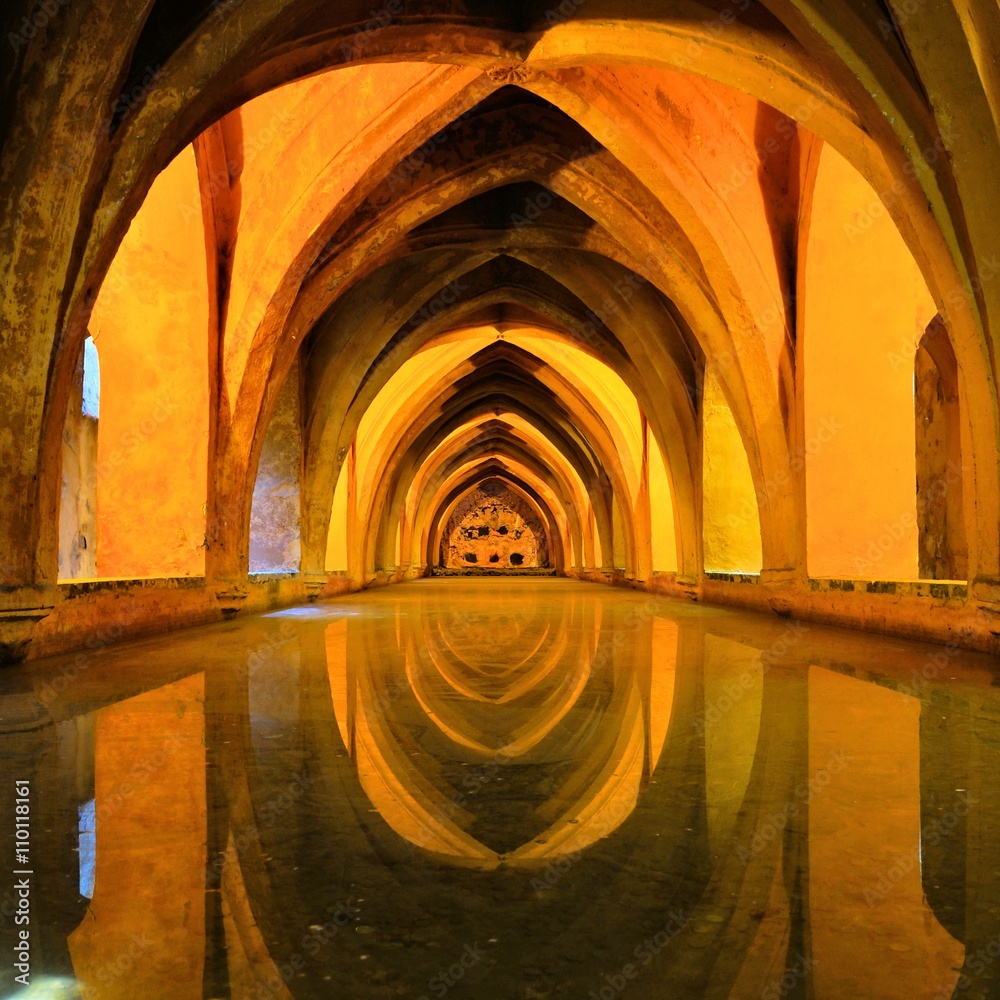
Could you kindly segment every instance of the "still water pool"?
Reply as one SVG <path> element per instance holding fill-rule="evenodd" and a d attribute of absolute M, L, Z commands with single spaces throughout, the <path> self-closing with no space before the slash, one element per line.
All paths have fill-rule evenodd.
<path fill-rule="evenodd" d="M 29 664 L 0 673 L 1 997 L 172 998 L 410 1000 L 603 1000 L 987 998 L 1000 996 L 1000 692 L 995 660 L 976 654 L 555 579 L 421 581 L 300 608 Z"/>

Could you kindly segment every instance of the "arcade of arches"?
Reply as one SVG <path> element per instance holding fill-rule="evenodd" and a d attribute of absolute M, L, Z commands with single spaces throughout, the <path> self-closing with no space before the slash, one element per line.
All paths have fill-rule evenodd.
<path fill-rule="evenodd" d="M 48 5 L 8 2 L 2 86 L 0 389 L 0 650 L 10 660 L 322 598 L 433 574 L 562 575 L 997 652 L 1000 626 L 1000 413 L 997 396 L 1000 285 L 1000 77 L 995 63 L 1000 11 L 994 0 L 923 3 L 851 0 L 513 0 L 314 3 L 310 0 L 86 0 Z"/>

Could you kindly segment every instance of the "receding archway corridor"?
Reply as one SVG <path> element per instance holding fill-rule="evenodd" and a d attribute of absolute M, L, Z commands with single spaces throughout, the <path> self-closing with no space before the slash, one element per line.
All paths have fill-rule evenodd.
<path fill-rule="evenodd" d="M 995 337 L 1000 322 L 998 14 L 994 0 L 928 3 L 790 0 L 563 0 L 391 1 L 382 9 L 299 0 L 147 0 L 10 0 L 2 71 L 0 460 L 0 661 L 16 661 L 85 646 L 98 633 L 137 636 L 461 568 L 541 571 L 997 652 L 1000 597 L 1000 415 Z M 488 493 L 496 501 L 490 535 L 468 536 Z"/>
<path fill-rule="evenodd" d="M 1000 823 L 1000 700 L 991 657 L 561 580 L 426 580 L 96 652 L 82 667 L 70 656 L 16 668 L 2 704 L 7 760 L 33 792 L 33 996 L 69 996 L 75 980 L 83 997 L 464 997 L 502 1000 L 631 995 L 656 1000 L 709 997 L 921 998 L 993 996 L 1000 983 L 1000 884 L 993 832 Z"/>
<path fill-rule="evenodd" d="M 1000 997 L 1000 816 L 996 696 L 1000 635 L 1000 5 L 977 0 L 386 0 L 5 0 L 0 23 L 0 221 L 0 841 L 14 875 L 0 889 L 0 998 L 171 999 L 466 996 L 494 1000 L 975 998 Z"/>

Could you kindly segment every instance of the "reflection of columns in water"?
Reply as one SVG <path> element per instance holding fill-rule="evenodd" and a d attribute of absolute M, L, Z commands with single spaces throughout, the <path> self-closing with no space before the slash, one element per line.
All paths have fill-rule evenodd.
<path fill-rule="evenodd" d="M 205 957 L 204 984 L 206 996 L 225 996 L 229 988 L 229 967 L 225 924 L 227 907 L 223 904 L 222 885 L 227 856 L 229 821 L 227 794 L 224 777 L 225 762 L 220 758 L 219 748 L 224 745 L 233 715 L 232 705 L 225 712 L 224 685 L 219 684 L 220 676 L 228 670 L 224 668 L 206 671 L 205 678 L 206 869 L 205 882 Z"/>
<path fill-rule="evenodd" d="M 206 708 L 212 720 L 207 732 L 211 790 L 215 793 L 211 823 L 213 860 L 208 871 L 209 887 L 217 887 L 219 902 L 216 911 L 208 901 L 217 935 L 208 946 L 214 957 L 209 969 L 231 988 L 233 998 L 254 997 L 261 983 L 276 1000 L 292 998 L 280 962 L 291 953 L 292 928 L 274 894 L 294 893 L 294 887 L 273 886 L 266 847 L 277 832 L 285 844 L 297 845 L 300 836 L 298 800 L 307 783 L 290 777 L 302 764 L 300 725 L 299 643 L 296 630 L 264 618 L 244 659 L 221 665 L 207 675 Z M 278 774 L 269 767 L 262 773 L 257 761 L 279 762 Z M 294 883 L 293 864 L 284 868 L 286 878 Z"/>
<path fill-rule="evenodd" d="M 970 764 L 968 835 L 966 885 L 975 887 L 966 891 L 966 959 L 962 972 L 968 979 L 962 981 L 965 995 L 976 1000 L 996 997 L 1000 992 L 1000 845 L 1000 735 L 995 703 L 992 699 L 973 710 Z"/>
<path fill-rule="evenodd" d="M 927 690 L 920 712 L 920 793 L 921 815 L 921 870 L 923 891 L 938 921 L 957 941 L 966 942 L 966 879 L 968 844 L 968 810 L 962 800 L 967 795 L 971 809 L 977 804 L 973 792 L 972 762 L 973 726 L 969 711 L 956 703 L 955 697 L 938 689 Z"/>
<path fill-rule="evenodd" d="M 923 835 L 923 886 L 936 917 L 953 937 L 964 944 L 964 957 L 954 995 L 972 1000 L 986 1000 L 1000 993 L 1000 809 L 1000 731 L 993 698 L 985 699 L 976 691 L 931 689 L 921 711 L 921 788 Z"/>
<path fill-rule="evenodd" d="M 810 810 L 810 892 L 815 976 L 819 995 L 913 996 L 928 999 L 951 996 L 962 960 L 962 946 L 938 920 L 924 895 L 921 874 L 927 830 L 921 831 L 931 774 L 921 774 L 921 702 L 915 697 L 829 669 L 810 667 L 810 772 L 818 787 L 822 767 L 834 772 L 831 762 L 841 754 L 844 766 L 814 794 Z M 962 808 L 961 784 L 939 792 L 950 809 Z"/>
<path fill-rule="evenodd" d="M 95 752 L 96 869 L 94 894 L 87 917 L 69 937 L 69 946 L 84 998 L 114 995 L 158 996 L 165 981 L 178 984 L 175 995 L 201 999 L 204 961 L 204 887 L 206 822 L 203 675 L 195 675 L 101 709 L 95 715 Z"/>
<path fill-rule="evenodd" d="M 720 939 L 721 951 L 709 982 L 709 996 L 752 996 L 813 997 L 814 989 L 808 974 L 812 962 L 808 907 L 809 863 L 808 838 L 809 798 L 803 788 L 808 776 L 808 689 L 806 676 L 801 670 L 785 671 L 766 669 L 760 650 L 727 638 L 705 635 L 705 673 L 725 663 L 721 702 L 706 703 L 706 754 L 713 735 L 733 726 L 743 737 L 714 750 L 705 797 L 711 803 L 720 766 L 730 770 L 747 758 L 747 772 L 738 779 L 736 802 L 713 811 L 726 826 L 709 839 L 718 844 L 728 830 L 725 846 L 714 852 L 719 899 L 712 904 L 717 909 L 729 905 L 733 912 Z M 709 707 L 728 704 L 728 697 L 733 706 L 719 716 L 708 712 Z"/>
<path fill-rule="evenodd" d="M 85 917 L 89 901 L 79 892 L 88 880 L 80 871 L 89 865 L 88 847 L 80 842 L 81 811 L 94 797 L 93 713 L 75 714 L 55 705 L 51 716 L 47 711 L 39 718 L 40 703 L 28 693 L 0 695 L 0 712 L 6 745 L 4 772 L 7 777 L 3 790 L 4 828 L 10 830 L 10 840 L 4 839 L 5 848 L 13 845 L 13 826 L 9 824 L 13 808 L 12 780 L 27 780 L 30 786 L 29 851 L 31 922 L 31 969 L 45 970 L 45 976 L 72 977 L 74 968 L 66 938 Z M 19 928 L 14 919 L 18 900 L 13 887 L 12 864 L 5 864 L 4 886 L 0 889 L 0 944 L 4 958 L 0 975 L 0 989 L 5 995 L 22 987 L 14 981 L 14 946 Z"/>
<path fill-rule="evenodd" d="M 701 760 L 698 786 L 691 789 L 692 805 L 702 816 L 682 844 L 688 851 L 701 843 L 703 859 L 697 869 L 705 881 L 685 909 L 686 922 L 673 947 L 652 965 L 658 980 L 646 994 L 655 1000 L 679 996 L 722 998 L 760 995 L 793 964 L 800 949 L 808 957 L 807 929 L 799 896 L 806 881 L 807 859 L 801 839 L 801 810 L 791 811 L 804 757 L 806 717 L 805 686 L 759 670 L 757 680 L 744 678 L 758 651 L 704 632 L 695 621 L 680 628 L 674 724 L 663 757 L 669 762 L 676 756 L 675 739 Z M 807 996 L 808 986 L 801 983 L 785 996 Z M 719 739 L 733 759 L 730 767 L 720 756 Z M 745 693 L 726 702 L 719 700 L 726 690 Z M 776 836 L 765 835 L 771 825 L 782 827 Z M 708 712 L 719 705 L 728 706 L 719 713 Z M 636 812 L 645 811 L 648 797 Z"/>

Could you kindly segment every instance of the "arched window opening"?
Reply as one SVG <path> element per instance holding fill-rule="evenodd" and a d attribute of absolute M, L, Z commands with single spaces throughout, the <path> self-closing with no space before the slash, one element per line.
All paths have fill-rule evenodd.
<path fill-rule="evenodd" d="M 92 338 L 89 336 L 85 338 L 83 352 L 82 405 L 82 411 L 84 415 L 99 420 L 100 400 L 100 369 L 97 348 Z"/>
<path fill-rule="evenodd" d="M 91 797 L 86 803 L 78 807 L 78 848 L 79 870 L 79 894 L 88 899 L 93 899 L 95 889 L 96 869 L 96 816 L 95 811 L 96 801 Z"/>
<path fill-rule="evenodd" d="M 943 321 L 937 316 L 928 327 L 917 349 L 914 367 L 914 394 L 916 441 L 916 487 L 919 536 L 919 572 L 922 579 L 947 580 L 967 580 L 968 554 L 963 502 L 963 468 L 961 444 L 961 420 L 957 362 Z"/>

